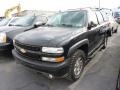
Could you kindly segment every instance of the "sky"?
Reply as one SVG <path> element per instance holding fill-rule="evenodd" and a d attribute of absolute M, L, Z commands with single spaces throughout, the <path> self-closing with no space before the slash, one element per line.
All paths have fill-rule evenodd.
<path fill-rule="evenodd" d="M 23 11 L 24 10 L 45 10 L 50 11 L 48 10 L 52 11 L 61 10 L 71 9 L 83 7 L 98 7 L 99 3 L 99 0 L 0 0 L 0 16 L 4 15 L 5 10 L 14 6 L 18 5 L 20 3 Z M 101 7 L 108 8 L 118 8 L 116 7 L 120 6 L 120 0 L 100 0 L 101 2 Z"/>

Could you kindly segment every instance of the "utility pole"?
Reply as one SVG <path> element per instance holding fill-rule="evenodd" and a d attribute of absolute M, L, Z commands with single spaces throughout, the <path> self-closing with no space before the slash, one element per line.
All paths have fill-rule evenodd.
<path fill-rule="evenodd" d="M 99 10 L 101 6 L 100 5 L 101 4 L 100 0 L 99 0 Z"/>

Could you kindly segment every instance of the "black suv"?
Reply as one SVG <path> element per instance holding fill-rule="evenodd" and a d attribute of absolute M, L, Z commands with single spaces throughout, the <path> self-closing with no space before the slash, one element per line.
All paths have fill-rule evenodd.
<path fill-rule="evenodd" d="M 97 49 L 101 47 L 105 48 L 107 43 L 107 37 L 106 32 L 108 28 L 108 23 L 104 21 L 103 15 L 102 15 L 100 11 L 97 11 L 92 9 L 86 8 L 87 9 L 70 10 L 62 12 L 60 12 L 51 17 L 48 21 L 45 26 L 40 27 L 35 30 L 33 30 L 20 34 L 14 38 L 14 44 L 15 48 L 12 52 L 17 61 L 28 67 L 33 68 L 42 72 L 48 73 L 49 75 L 58 76 L 66 76 L 70 78 L 72 80 L 76 80 L 80 77 L 84 67 L 88 59 L 87 58 L 91 56 Z"/>
<path fill-rule="evenodd" d="M 32 29 L 33 31 L 33 28 L 38 28 L 36 27 L 40 25 L 41 22 L 41 24 L 45 23 L 45 20 L 41 18 L 43 17 L 39 16 L 29 15 L 31 16 L 25 16 L 17 18 L 16 18 L 10 22 L 8 26 L 6 26 L 0 27 L 0 51 L 2 51 L 11 50 L 13 47 L 13 38 L 17 35 L 23 32 L 28 31 Z"/>

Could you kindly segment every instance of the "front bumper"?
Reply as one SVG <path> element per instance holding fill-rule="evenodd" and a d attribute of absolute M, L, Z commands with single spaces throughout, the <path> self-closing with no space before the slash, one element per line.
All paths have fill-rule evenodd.
<path fill-rule="evenodd" d="M 0 43 L 0 51 L 4 51 L 9 50 L 13 48 L 13 47 L 14 46 L 9 43 Z"/>
<path fill-rule="evenodd" d="M 58 63 L 54 63 L 48 62 L 31 60 L 18 54 L 16 50 L 12 50 L 12 53 L 17 62 L 18 62 L 24 65 L 33 69 L 39 70 L 39 71 L 52 74 L 55 76 L 61 76 L 65 75 L 68 71 L 68 68 L 70 64 L 69 63 L 70 60 L 65 60 L 64 62 Z"/>

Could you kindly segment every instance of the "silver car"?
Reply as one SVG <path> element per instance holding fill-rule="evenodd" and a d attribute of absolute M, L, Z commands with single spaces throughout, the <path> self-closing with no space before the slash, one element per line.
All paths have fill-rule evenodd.
<path fill-rule="evenodd" d="M 112 33 L 117 33 L 118 28 L 118 24 L 114 18 L 114 17 L 109 15 L 108 17 L 109 19 L 110 26 Z"/>

